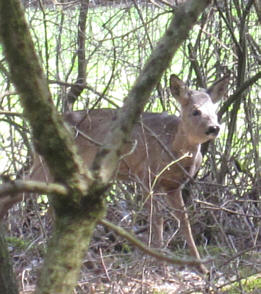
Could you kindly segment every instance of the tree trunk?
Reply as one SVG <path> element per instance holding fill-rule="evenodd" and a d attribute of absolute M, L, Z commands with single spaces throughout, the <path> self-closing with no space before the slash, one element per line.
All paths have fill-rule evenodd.
<path fill-rule="evenodd" d="M 1 294 L 18 294 L 18 290 L 14 276 L 11 262 L 8 250 L 7 243 L 5 239 L 3 231 L 4 231 L 3 227 L 0 223 L 0 284 Z"/>
<path fill-rule="evenodd" d="M 49 243 L 44 265 L 41 274 L 36 292 L 36 294 L 52 294 L 56 293 L 71 294 L 76 284 L 84 255 L 87 252 L 90 240 L 98 219 L 100 219 L 104 216 L 105 210 L 105 206 L 102 202 L 92 207 L 92 211 L 86 212 L 82 210 L 77 212 L 76 210 L 72 213 L 57 217 L 53 235 Z"/>

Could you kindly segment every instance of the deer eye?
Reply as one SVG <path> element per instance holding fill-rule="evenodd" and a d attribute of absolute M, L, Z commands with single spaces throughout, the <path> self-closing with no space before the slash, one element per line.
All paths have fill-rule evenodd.
<path fill-rule="evenodd" d="M 193 110 L 192 114 L 193 116 L 197 116 L 201 115 L 201 111 L 197 109 Z"/>

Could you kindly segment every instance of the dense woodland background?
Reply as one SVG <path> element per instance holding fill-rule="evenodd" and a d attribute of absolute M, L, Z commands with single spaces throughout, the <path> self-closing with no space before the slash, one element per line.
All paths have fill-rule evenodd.
<path fill-rule="evenodd" d="M 194 183 L 185 186 L 184 197 L 188 206 L 194 234 L 202 256 L 215 258 L 210 264 L 211 274 L 208 282 L 188 271 L 177 271 L 168 281 L 169 290 L 159 290 L 161 284 L 167 285 L 157 273 L 157 261 L 144 255 L 123 239 L 100 225 L 96 229 L 89 251 L 84 260 L 81 276 L 75 293 L 173 293 L 203 288 L 209 283 L 217 292 L 221 285 L 259 273 L 261 269 L 260 249 L 261 245 L 260 220 L 261 216 L 261 145 L 260 141 L 261 117 L 261 48 L 261 8 L 260 1 L 242 0 L 214 1 L 202 15 L 173 59 L 171 67 L 167 69 L 146 106 L 146 111 L 178 113 L 178 107 L 170 95 L 168 81 L 170 74 L 174 73 L 184 80 L 192 88 L 205 88 L 217 79 L 228 73 L 231 77 L 226 100 L 221 102 L 218 113 L 222 126 L 221 134 L 214 142 L 203 146 L 204 161 Z M 62 112 L 69 109 L 117 108 L 122 106 L 123 101 L 159 38 L 166 29 L 173 11 L 181 1 L 162 0 L 145 1 L 64 1 L 24 0 L 25 11 L 37 53 L 48 80 L 53 99 L 58 110 Z M 32 197 L 12 208 L 5 219 L 8 247 L 13 259 L 15 272 L 19 282 L 20 289 L 25 291 L 33 287 L 51 229 L 52 222 L 46 195 Z M 0 61 L 0 169 L 2 182 L 22 177 L 32 165 L 33 151 L 28 123 L 24 120 L 18 94 L 11 82 L 8 68 L 1 50 Z M 143 241 L 148 227 L 147 218 L 148 211 L 143 208 L 143 196 L 137 184 L 116 182 L 107 197 L 109 220 L 132 232 Z M 165 224 L 165 247 L 182 256 L 187 254 L 185 245 L 179 236 L 177 224 L 162 200 L 162 213 L 169 217 Z M 245 293 L 240 282 L 235 293 Z M 248 293 L 260 293 L 260 288 Z"/>

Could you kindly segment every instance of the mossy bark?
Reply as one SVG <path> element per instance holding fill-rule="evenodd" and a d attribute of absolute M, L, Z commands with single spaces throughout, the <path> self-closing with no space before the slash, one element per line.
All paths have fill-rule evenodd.
<path fill-rule="evenodd" d="M 43 267 L 37 289 L 35 294 L 51 294 L 56 293 L 69 294 L 73 293 L 73 289 L 77 281 L 83 257 L 86 252 L 98 219 L 103 218 L 105 210 L 103 203 L 102 202 L 92 206 L 92 210 L 90 212 L 78 211 L 74 211 L 73 213 L 64 215 L 57 218 L 54 233 L 49 243 L 44 266 Z"/>
<path fill-rule="evenodd" d="M 0 223 L 0 290 L 1 294 L 18 294 L 18 290 L 14 276 L 11 262 L 7 246 L 7 243 L 5 239 L 3 229 L 3 227 Z"/>

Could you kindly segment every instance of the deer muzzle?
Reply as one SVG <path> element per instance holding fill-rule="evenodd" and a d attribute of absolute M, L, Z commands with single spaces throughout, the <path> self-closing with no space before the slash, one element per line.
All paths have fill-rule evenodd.
<path fill-rule="evenodd" d="M 216 126 L 209 126 L 206 132 L 206 136 L 207 135 L 217 136 L 220 130 L 220 128 L 217 124 Z"/>

